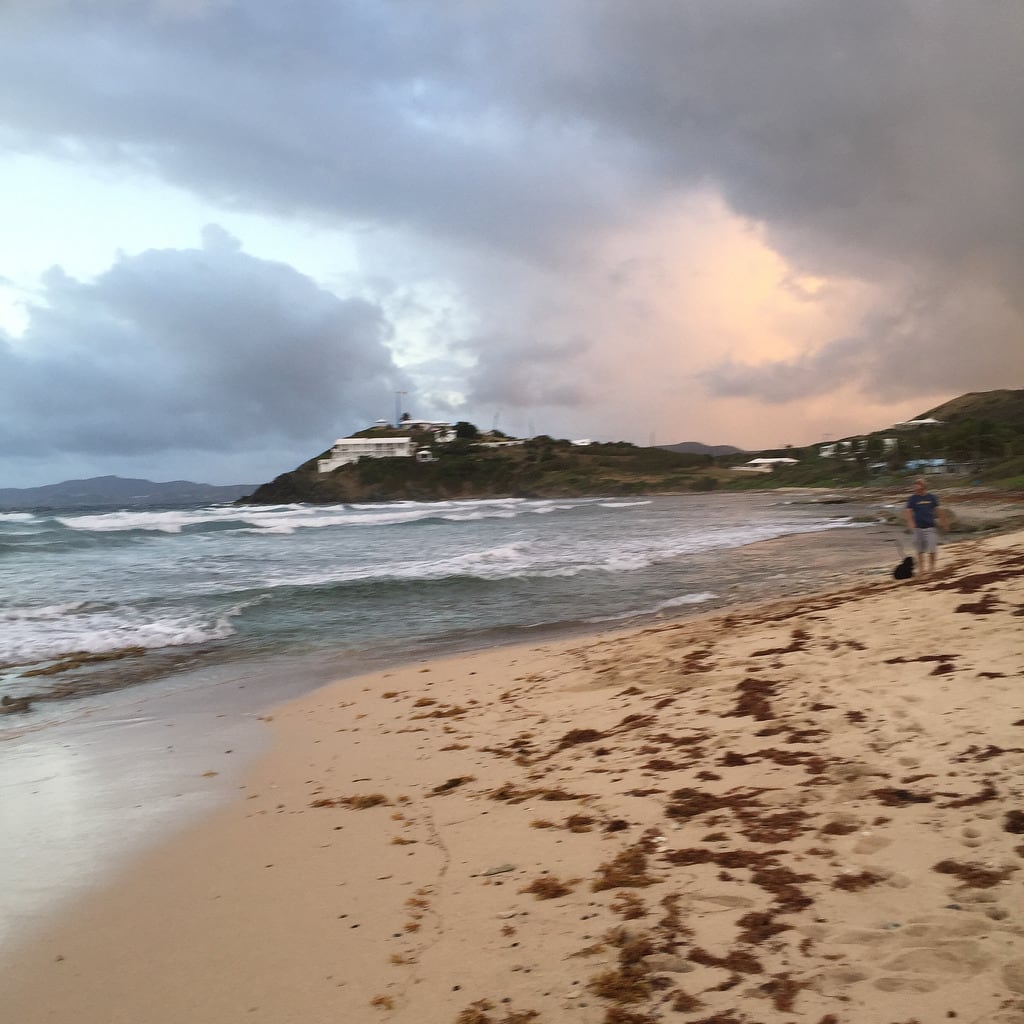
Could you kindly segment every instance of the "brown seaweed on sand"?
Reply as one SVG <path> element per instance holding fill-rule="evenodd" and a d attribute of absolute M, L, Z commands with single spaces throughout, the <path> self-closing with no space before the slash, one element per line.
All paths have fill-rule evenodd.
<path fill-rule="evenodd" d="M 611 861 L 600 865 L 598 869 L 598 876 L 592 883 L 592 890 L 596 892 L 609 889 L 646 887 L 657 883 L 660 879 L 647 874 L 647 856 L 642 842 L 624 849 Z"/>
<path fill-rule="evenodd" d="M 768 698 L 776 695 L 777 691 L 776 685 L 768 681 L 747 677 L 735 687 L 740 696 L 733 711 L 726 713 L 722 717 L 751 717 L 758 721 L 766 721 L 774 718 L 775 716 Z"/>
<path fill-rule="evenodd" d="M 455 1020 L 455 1024 L 528 1024 L 539 1021 L 539 1014 L 534 1010 L 520 1011 L 509 1010 L 504 1016 L 497 1018 L 490 1016 L 490 1011 L 494 1010 L 494 1004 L 485 999 L 474 1002 L 463 1009 Z"/>
<path fill-rule="evenodd" d="M 884 876 L 868 870 L 854 874 L 848 874 L 840 875 L 833 883 L 831 888 L 851 892 L 858 892 L 877 884 L 885 880 Z"/>
<path fill-rule="evenodd" d="M 352 809 L 361 810 L 371 808 L 376 806 L 391 805 L 392 802 L 385 794 L 376 793 L 334 798 L 322 798 L 312 801 L 310 806 L 314 808 L 333 807 L 343 806 Z"/>
<path fill-rule="evenodd" d="M 948 859 L 934 865 L 933 870 L 942 873 L 953 875 L 958 878 L 963 885 L 973 888 L 992 888 L 1008 878 L 1017 868 L 1011 868 L 1000 870 L 996 870 L 977 864 L 960 862 Z"/>
<path fill-rule="evenodd" d="M 579 880 L 571 879 L 564 882 L 554 875 L 541 875 L 527 886 L 520 890 L 520 892 L 533 894 L 537 900 L 555 899 L 570 894 Z"/>

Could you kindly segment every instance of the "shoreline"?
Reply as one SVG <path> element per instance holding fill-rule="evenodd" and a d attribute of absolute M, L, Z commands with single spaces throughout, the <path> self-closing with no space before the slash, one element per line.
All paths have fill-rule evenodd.
<path fill-rule="evenodd" d="M 723 608 L 741 608 L 770 595 L 818 590 L 839 580 L 881 573 L 870 527 L 853 530 L 826 530 L 756 542 L 729 553 L 738 560 L 773 570 L 766 582 L 734 588 L 698 605 L 612 620 L 502 633 L 369 659 L 320 654 L 187 672 L 163 681 L 112 691 L 67 707 L 61 720 L 12 715 L 0 720 L 7 732 L 0 745 L 5 767 L 0 779 L 0 860 L 5 866 L 5 885 L 0 890 L 0 956 L 9 955 L 89 893 L 112 883 L 137 858 L 234 799 L 245 772 L 273 740 L 263 720 L 278 706 L 306 698 L 323 687 L 370 675 L 412 668 L 425 663 L 537 645 L 575 643 L 666 623 L 699 619 Z"/>
<path fill-rule="evenodd" d="M 238 800 L 141 857 L 110 887 L 90 894 L 51 928 L 0 964 L 0 987 L 19 1021 L 145 1022 L 374 1020 L 433 1024 L 571 1021 L 640 1020 L 654 1011 L 684 1022 L 706 1019 L 854 1024 L 869 1020 L 958 1018 L 1009 1024 L 1024 1021 L 1024 789 L 1024 721 L 1019 696 L 1019 614 L 1024 608 L 1024 531 L 948 545 L 934 577 L 899 584 L 879 572 L 861 574 L 841 588 L 759 601 L 643 625 L 422 660 L 334 683 L 273 711 L 274 748 L 251 769 Z"/>
<path fill-rule="evenodd" d="M 780 558 L 777 579 L 752 588 L 737 587 L 731 580 L 726 593 L 717 593 L 709 600 L 695 601 L 691 610 L 679 605 L 662 610 L 637 608 L 627 613 L 551 623 L 497 625 L 487 633 L 446 634 L 437 644 L 429 637 L 410 638 L 407 644 L 362 646 L 357 639 L 351 647 L 333 651 L 326 647 L 312 654 L 269 650 L 240 662 L 228 643 L 148 650 L 129 647 L 86 658 L 75 672 L 41 672 L 43 679 L 34 691 L 26 675 L 0 708 L 0 744 L 23 733 L 67 722 L 85 709 L 88 714 L 118 701 L 117 690 L 127 690 L 127 702 L 158 690 L 170 680 L 230 674 L 235 667 L 260 676 L 264 660 L 280 664 L 307 662 L 318 678 L 318 684 L 337 677 L 336 663 L 342 659 L 353 662 L 342 670 L 347 676 L 396 664 L 427 649 L 439 657 L 456 651 L 570 635 L 579 635 L 624 624 L 639 625 L 652 617 L 696 615 L 746 598 L 739 590 L 748 589 L 755 599 L 771 595 L 776 585 L 789 594 L 818 586 L 813 566 L 796 571 L 792 559 Z M 776 505 L 836 506 L 830 514 L 839 519 L 851 514 L 859 530 L 894 530 L 880 535 L 877 559 L 867 554 L 857 568 L 870 569 L 875 559 L 880 567 L 890 560 L 892 538 L 899 539 L 902 525 L 893 509 L 904 496 L 890 488 L 788 488 L 732 494 L 740 500 L 750 493 L 777 496 Z M 1024 494 L 983 489 L 947 489 L 943 500 L 964 504 L 964 509 L 953 507 L 954 531 L 947 542 L 989 535 L 1024 526 Z M 728 560 L 739 550 L 758 551 L 762 545 L 802 546 L 807 535 L 799 533 L 720 550 L 717 557 Z M 691 558 L 704 566 L 709 587 L 715 587 L 714 552 L 696 552 Z M 833 582 L 850 564 L 843 555 L 828 582 Z M 813 540 L 809 554 L 816 559 L 821 554 L 820 540 Z M 810 537 L 827 537 L 832 529 L 824 526 Z M 783 576 L 794 577 L 778 585 Z M 18 669 L 13 663 L 0 668 Z"/>

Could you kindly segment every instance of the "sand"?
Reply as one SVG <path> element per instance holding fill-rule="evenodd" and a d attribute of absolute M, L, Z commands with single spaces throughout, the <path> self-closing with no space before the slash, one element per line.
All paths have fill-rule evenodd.
<path fill-rule="evenodd" d="M 1024 531 L 943 548 L 938 573 L 903 583 L 881 574 L 813 596 L 792 596 L 627 632 L 479 652 L 346 680 L 275 711 L 276 746 L 250 775 L 234 804 L 157 849 L 0 965 L 0 1003 L 5 1021 L 111 1024 L 393 1022 L 425 1024 L 636 1023 L 659 1020 L 714 1024 L 929 1024 L 943 1020 L 1022 1024 L 1024 1013 Z"/>

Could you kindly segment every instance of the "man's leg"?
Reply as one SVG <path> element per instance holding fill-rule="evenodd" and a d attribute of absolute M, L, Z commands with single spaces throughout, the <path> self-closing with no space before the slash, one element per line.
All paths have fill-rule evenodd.
<path fill-rule="evenodd" d="M 924 575 L 927 571 L 927 562 L 925 536 L 924 531 L 915 527 L 914 532 L 915 568 L 918 576 Z"/>
<path fill-rule="evenodd" d="M 935 529 L 931 528 L 923 532 L 924 539 L 922 546 L 923 553 L 921 561 L 925 567 L 925 571 L 934 571 L 936 566 L 937 552 L 937 535 Z"/>

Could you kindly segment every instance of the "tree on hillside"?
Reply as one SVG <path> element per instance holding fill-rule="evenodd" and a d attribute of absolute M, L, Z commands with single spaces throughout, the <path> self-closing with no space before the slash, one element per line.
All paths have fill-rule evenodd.
<path fill-rule="evenodd" d="M 910 455 L 910 451 L 905 437 L 897 437 L 895 446 L 889 450 L 887 461 L 887 468 L 892 472 L 898 472 L 903 468 Z"/>
<path fill-rule="evenodd" d="M 884 453 L 884 445 L 881 436 L 877 435 L 870 435 L 867 439 L 865 447 L 865 451 L 869 461 L 876 462 L 880 460 Z"/>

